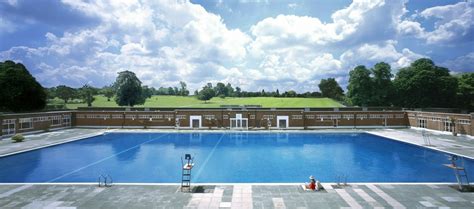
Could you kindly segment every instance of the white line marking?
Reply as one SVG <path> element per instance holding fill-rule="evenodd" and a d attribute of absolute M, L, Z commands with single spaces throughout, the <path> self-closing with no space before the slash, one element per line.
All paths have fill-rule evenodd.
<path fill-rule="evenodd" d="M 435 206 L 440 207 L 445 207 L 445 205 L 431 197 L 427 196 L 421 198 L 425 200 L 425 202 L 428 202 L 434 204 L 434 206 L 430 206 L 428 207 L 433 207 Z M 426 205 L 422 203 L 424 201 L 420 201 L 421 204 Z"/>
<path fill-rule="evenodd" d="M 421 204 L 425 207 L 435 207 L 436 205 L 428 201 L 419 201 L 420 205 Z"/>
<path fill-rule="evenodd" d="M 214 153 L 218 145 L 219 145 L 223 138 L 226 134 L 227 133 L 223 133 L 223 134 L 219 139 L 218 141 L 213 148 L 206 158 L 202 164 L 196 174 L 193 178 L 193 181 L 197 179 L 198 179 L 204 168 L 207 164 L 211 157 Z"/>
<path fill-rule="evenodd" d="M 2 198 L 10 196 L 10 195 L 15 193 L 26 189 L 32 186 L 33 185 L 23 185 L 25 186 L 18 187 L 9 191 L 5 192 L 1 194 L 0 193 L 0 198 Z"/>
<path fill-rule="evenodd" d="M 111 158 L 126 152 L 130 150 L 134 149 L 144 144 L 158 139 L 168 135 L 169 134 L 165 134 L 158 137 L 144 142 L 131 147 L 115 154 L 111 155 L 107 157 L 92 163 L 77 169 L 67 173 L 48 181 L 48 183 L 53 182 L 64 177 L 72 174 L 82 170 L 88 167 L 98 164 Z"/>
<path fill-rule="evenodd" d="M 376 200 L 374 199 L 363 190 L 361 189 L 354 189 L 355 192 L 362 198 L 367 202 L 376 202 Z"/>
<path fill-rule="evenodd" d="M 362 206 L 356 201 L 355 200 L 348 192 L 343 189 L 335 189 L 335 190 L 340 197 L 351 207 L 349 208 L 362 208 Z"/>
<path fill-rule="evenodd" d="M 375 186 L 376 185 L 368 184 L 370 185 L 365 185 L 374 192 L 383 199 L 390 205 L 395 208 L 405 208 L 401 203 L 394 199 L 390 196 L 384 192 L 380 189 Z"/>

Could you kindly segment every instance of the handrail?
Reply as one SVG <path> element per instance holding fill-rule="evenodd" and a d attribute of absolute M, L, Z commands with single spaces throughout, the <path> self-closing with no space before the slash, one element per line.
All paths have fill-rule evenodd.
<path fill-rule="evenodd" d="M 98 186 L 101 187 L 111 187 L 113 185 L 113 181 L 112 177 L 108 174 L 104 175 L 105 174 L 101 174 L 100 176 L 99 174 L 98 182 Z"/>

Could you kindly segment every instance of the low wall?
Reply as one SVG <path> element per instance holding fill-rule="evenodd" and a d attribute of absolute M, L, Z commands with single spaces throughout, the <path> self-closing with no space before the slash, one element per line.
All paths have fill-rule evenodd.
<path fill-rule="evenodd" d="M 411 111 L 407 111 L 409 126 L 414 127 L 424 128 L 441 131 L 452 132 L 457 134 L 474 135 L 474 114 L 463 114 L 449 113 L 429 112 Z"/>
<path fill-rule="evenodd" d="M 0 115 L 0 120 L 2 127 L 1 135 L 8 136 L 18 133 L 23 133 L 70 127 L 125 128 L 139 128 L 218 129 L 240 128 L 247 129 L 307 129 L 330 128 L 370 128 L 419 127 L 442 131 L 446 131 L 469 135 L 474 135 L 474 115 L 449 113 L 391 110 L 370 108 L 250 108 L 150 108 L 82 108 L 74 111 L 43 112 L 20 114 L 8 114 Z"/>
<path fill-rule="evenodd" d="M 214 129 L 217 128 L 230 128 L 236 126 L 231 124 L 231 121 L 239 117 L 238 115 L 245 120 L 243 127 L 251 129 L 273 129 L 275 128 L 298 129 L 334 127 L 349 127 L 351 128 L 377 126 L 375 127 L 407 127 L 407 117 L 405 112 L 399 111 L 366 111 L 362 112 L 352 111 L 308 111 L 304 109 L 247 109 L 243 110 L 225 109 L 178 109 L 174 111 L 83 111 L 74 112 L 75 126 L 91 127 L 89 126 L 106 127 L 169 127 Z M 200 118 L 200 124 L 193 127 L 191 118 Z"/>
<path fill-rule="evenodd" d="M 1 136 L 10 136 L 16 133 L 26 133 L 52 130 L 71 127 L 73 119 L 73 115 L 71 111 L 56 111 L 54 112 L 46 112 L 30 113 L 12 114 L 8 114 L 0 115 L 0 124 L 2 128 Z"/>

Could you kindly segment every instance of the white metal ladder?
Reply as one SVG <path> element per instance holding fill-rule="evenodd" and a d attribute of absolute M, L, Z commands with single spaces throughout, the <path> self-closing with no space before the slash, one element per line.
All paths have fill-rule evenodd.
<path fill-rule="evenodd" d="M 451 164 L 443 164 L 449 168 L 453 169 L 455 174 L 458 185 L 460 190 L 463 190 L 463 186 L 468 186 L 470 185 L 467 172 L 464 165 L 464 161 L 461 157 L 461 164 L 460 166 L 456 164 L 457 159 L 458 161 L 458 156 L 454 155 L 451 155 L 449 158 L 451 162 Z"/>

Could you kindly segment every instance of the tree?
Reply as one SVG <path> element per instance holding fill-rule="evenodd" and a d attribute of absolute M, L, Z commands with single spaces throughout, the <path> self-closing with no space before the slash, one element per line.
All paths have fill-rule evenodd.
<path fill-rule="evenodd" d="M 371 73 L 365 66 L 361 65 L 354 68 L 354 70 L 350 71 L 349 76 L 350 76 L 349 80 L 348 91 L 347 95 L 350 100 L 352 104 L 360 106 L 366 106 L 371 104 L 372 93 L 373 91 L 372 85 L 372 81 L 370 77 Z"/>
<path fill-rule="evenodd" d="M 464 109 L 472 111 L 474 111 L 474 73 L 466 73 L 461 75 L 458 79 L 458 88 L 457 99 L 458 107 Z"/>
<path fill-rule="evenodd" d="M 403 107 L 407 107 L 411 108 L 416 107 L 453 107 L 457 90 L 457 79 L 449 74 L 449 69 L 437 66 L 430 59 L 422 58 L 414 62 L 408 67 L 400 69 L 393 82 L 397 96 L 396 105 Z"/>
<path fill-rule="evenodd" d="M 173 87 L 168 87 L 168 95 L 176 95 L 176 92 L 175 92 Z"/>
<path fill-rule="evenodd" d="M 199 93 L 198 95 L 198 99 L 206 102 L 215 96 L 215 92 L 214 89 L 208 86 L 205 86 Z"/>
<path fill-rule="evenodd" d="M 53 98 L 57 97 L 56 92 L 56 87 L 53 87 L 49 88 L 45 88 L 45 91 L 47 95 L 47 99 L 55 99 Z"/>
<path fill-rule="evenodd" d="M 322 94 L 319 92 L 311 92 L 310 96 L 313 97 L 322 97 Z"/>
<path fill-rule="evenodd" d="M 128 71 L 124 71 L 117 73 L 119 74 L 114 84 L 114 88 L 116 89 L 116 95 L 115 99 L 116 103 L 120 106 L 132 106 L 146 103 L 145 102 L 145 98 L 142 94 L 141 82 L 136 76 L 134 72 Z"/>
<path fill-rule="evenodd" d="M 226 93 L 227 92 L 225 84 L 224 84 L 220 82 L 219 83 L 218 82 L 214 88 L 215 94 L 217 96 L 225 96 L 223 97 L 227 96 Z"/>
<path fill-rule="evenodd" d="M 380 106 L 388 106 L 392 104 L 392 100 L 391 98 L 394 92 L 392 83 L 391 79 L 393 76 L 390 65 L 384 62 L 381 62 L 376 64 L 372 70 L 373 76 L 373 92 L 371 101 L 371 105 Z"/>
<path fill-rule="evenodd" d="M 240 87 L 236 87 L 235 91 L 235 95 L 238 97 L 241 97 L 241 92 L 242 94 L 241 89 Z"/>
<path fill-rule="evenodd" d="M 84 86 L 79 89 L 79 94 L 82 99 L 87 103 L 88 107 L 90 107 L 92 106 L 92 102 L 96 99 L 94 97 L 97 93 L 97 89 L 96 89 L 91 86 L 87 84 L 84 85 Z"/>
<path fill-rule="evenodd" d="M 318 86 L 324 97 L 328 97 L 336 100 L 340 100 L 343 98 L 344 94 L 343 95 L 343 90 L 339 85 L 335 79 L 336 78 L 330 78 L 326 79 L 323 79 L 321 80 L 319 85 Z"/>
<path fill-rule="evenodd" d="M 277 88 L 275 96 L 278 97 L 280 96 L 279 90 Z"/>
<path fill-rule="evenodd" d="M 229 82 L 226 86 L 226 91 L 225 95 L 228 96 L 234 96 L 234 90 L 231 84 Z"/>
<path fill-rule="evenodd" d="M 147 86 L 146 85 L 142 87 L 142 94 L 144 98 L 145 96 L 145 100 L 147 98 L 151 98 L 153 94 L 152 90 Z"/>
<path fill-rule="evenodd" d="M 297 95 L 297 93 L 295 91 L 291 90 L 287 92 L 285 92 L 285 93 L 287 97 L 296 97 Z"/>
<path fill-rule="evenodd" d="M 169 95 L 168 88 L 162 87 L 160 87 L 157 91 L 157 95 Z"/>
<path fill-rule="evenodd" d="M 157 91 L 154 87 L 150 87 L 149 89 L 151 93 L 151 95 L 157 95 Z"/>
<path fill-rule="evenodd" d="M 100 91 L 100 93 L 104 95 L 107 99 L 107 101 L 111 101 L 109 100 L 115 95 L 115 91 L 113 87 L 114 86 L 104 86 Z"/>
<path fill-rule="evenodd" d="M 180 88 L 179 93 L 180 91 L 179 95 L 184 96 L 188 96 L 189 94 L 189 90 L 187 90 L 187 85 L 184 81 L 180 81 Z"/>
<path fill-rule="evenodd" d="M 173 87 L 174 95 L 180 95 L 179 89 L 177 87 Z"/>
<path fill-rule="evenodd" d="M 47 95 L 45 90 L 29 72 L 23 64 L 7 60 L 4 62 L 0 62 L 0 109 L 4 109 L 14 111 L 25 111 L 40 110 L 44 108 L 46 104 Z"/>
<path fill-rule="evenodd" d="M 71 99 L 73 99 L 76 95 L 76 90 L 73 88 L 64 85 L 60 85 L 56 87 L 56 96 L 64 101 L 64 103 L 66 103 Z"/>

